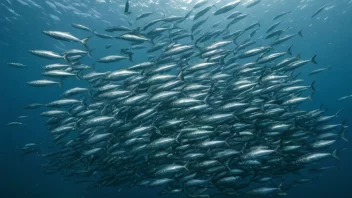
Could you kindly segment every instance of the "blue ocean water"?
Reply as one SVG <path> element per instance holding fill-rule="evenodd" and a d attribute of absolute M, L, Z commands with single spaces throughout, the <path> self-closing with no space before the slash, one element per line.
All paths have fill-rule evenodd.
<path fill-rule="evenodd" d="M 119 191 L 115 188 L 105 188 L 86 191 L 86 184 L 75 184 L 71 181 L 63 181 L 61 174 L 45 175 L 41 166 L 46 161 L 34 154 L 24 156 L 18 148 L 30 142 L 37 142 L 44 151 L 51 145 L 51 140 L 45 125 L 45 119 L 39 116 L 40 110 L 26 110 L 22 108 L 33 102 L 46 103 L 58 98 L 63 91 L 57 87 L 45 88 L 27 87 L 26 82 L 41 78 L 42 67 L 53 62 L 33 56 L 27 52 L 34 49 L 51 50 L 62 53 L 66 49 L 81 47 L 76 44 L 60 42 L 44 35 L 42 30 L 54 30 L 70 32 L 80 38 L 89 37 L 90 33 L 71 28 L 71 23 L 83 24 L 99 32 L 112 25 L 122 25 L 129 26 L 128 21 L 132 23 L 134 27 L 143 26 L 147 22 L 158 17 L 174 15 L 184 15 L 192 8 L 196 1 L 192 0 L 170 0 L 131 1 L 131 10 L 132 14 L 127 16 L 123 14 L 125 0 L 57 0 L 1 0 L 0 5 L 0 54 L 1 58 L 0 101 L 1 110 L 0 131 L 0 197 L 47 197 L 56 198 L 135 197 L 157 197 L 157 191 L 153 189 L 132 189 Z M 236 29 L 243 29 L 257 19 L 262 26 L 255 36 L 259 38 L 264 34 L 266 29 L 273 23 L 272 18 L 283 11 L 293 10 L 290 14 L 282 19 L 283 23 L 280 27 L 290 27 L 287 33 L 296 33 L 302 29 L 304 38 L 294 37 L 293 54 L 300 54 L 302 58 L 308 59 L 317 54 L 318 65 L 310 64 L 301 69 L 303 79 L 308 82 L 315 81 L 317 90 L 314 96 L 314 102 L 304 105 L 303 108 L 317 108 L 322 104 L 328 108 L 328 113 L 333 114 L 342 108 L 338 120 L 350 120 L 352 109 L 352 100 L 336 102 L 339 97 L 352 94 L 351 68 L 352 56 L 352 0 L 308 0 L 294 1 L 272 0 L 262 0 L 260 4 L 249 9 L 242 6 L 235 8 L 251 15 L 236 25 Z M 351 150 L 347 150 L 342 153 L 339 168 L 323 172 L 320 178 L 312 182 L 297 186 L 287 192 L 287 198 L 302 197 L 352 197 L 352 187 L 350 181 L 352 174 L 350 169 L 352 165 Z M 129 43 L 116 40 L 104 40 L 93 37 L 89 42 L 89 46 L 95 48 L 93 57 L 97 58 L 108 54 L 119 53 L 121 48 L 127 48 Z M 106 71 L 132 65 L 131 63 L 121 62 L 116 64 L 107 65 L 97 64 L 97 71 Z M 27 126 L 15 127 L 5 125 L 10 122 L 16 121 L 18 116 L 30 116 L 22 122 Z M 331 65 L 331 69 L 313 77 L 307 75 L 310 71 Z M 134 23 L 135 19 L 139 14 L 149 11 L 156 12 L 153 16 Z M 64 82 L 64 89 L 84 84 L 75 79 L 69 79 Z M 19 69 L 6 66 L 8 62 L 21 62 L 29 67 L 25 69 Z M 148 55 L 142 52 L 134 56 L 136 62 L 146 61 Z M 309 17 L 322 5 L 327 5 L 326 9 L 314 18 Z M 220 17 L 210 17 L 207 24 L 212 24 L 224 19 Z M 322 165 L 335 165 L 335 159 L 323 160 Z M 209 1 L 219 7 L 231 1 Z M 348 143 L 339 140 L 336 147 L 341 148 L 348 147 Z M 187 20 L 182 26 L 192 26 L 192 20 Z M 94 62 L 87 58 L 84 62 L 89 65 Z M 278 47 L 285 50 L 290 46 L 288 44 Z M 114 45 L 109 49 L 104 48 L 109 44 Z M 350 138 L 349 129 L 345 137 Z"/>

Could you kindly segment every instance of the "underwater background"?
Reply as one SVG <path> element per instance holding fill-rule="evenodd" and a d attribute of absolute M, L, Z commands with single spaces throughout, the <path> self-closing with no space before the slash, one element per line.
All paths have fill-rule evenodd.
<path fill-rule="evenodd" d="M 108 26 L 115 25 L 122 25 L 129 26 L 128 21 L 134 24 L 136 16 L 144 12 L 156 12 L 155 16 L 138 21 L 136 26 L 142 26 L 149 20 L 166 15 L 184 15 L 192 8 L 196 1 L 192 0 L 131 0 L 131 15 L 123 15 L 125 0 L 56 0 L 0 0 L 0 58 L 1 62 L 0 73 L 0 111 L 0 197 L 48 197 L 52 198 L 139 197 L 157 197 L 157 190 L 145 188 L 135 188 L 120 191 L 116 188 L 105 188 L 86 191 L 86 184 L 75 184 L 71 181 L 63 181 L 60 174 L 46 175 L 41 166 L 46 161 L 33 154 L 24 156 L 19 149 L 23 145 L 30 142 L 36 142 L 44 150 L 52 144 L 45 125 L 45 119 L 38 116 L 39 110 L 26 110 L 22 108 L 33 102 L 45 103 L 59 97 L 62 90 L 56 87 L 42 89 L 27 86 L 26 82 L 39 78 L 43 66 L 52 62 L 30 55 L 27 50 L 38 49 L 43 49 L 63 52 L 74 44 L 60 42 L 42 35 L 42 30 L 55 30 L 72 33 L 81 39 L 91 34 L 71 27 L 71 23 L 79 23 L 101 32 Z M 302 78 L 309 82 L 315 80 L 317 89 L 314 98 L 314 102 L 301 106 L 309 109 L 313 104 L 316 109 L 322 104 L 327 107 L 330 114 L 343 110 L 339 115 L 339 120 L 347 119 L 351 124 L 352 99 L 336 102 L 339 97 L 352 94 L 352 0 L 262 0 L 260 4 L 245 11 L 253 16 L 246 18 L 235 25 L 240 29 L 246 27 L 256 19 L 261 23 L 262 28 L 257 32 L 257 36 L 264 35 L 264 30 L 272 24 L 272 17 L 284 11 L 293 10 L 285 19 L 285 23 L 292 27 L 288 32 L 295 33 L 302 29 L 304 38 L 294 38 L 292 53 L 296 54 L 300 53 L 301 57 L 308 59 L 316 54 L 318 65 L 309 64 L 302 69 Z M 352 197 L 352 166 L 351 149 L 341 152 L 341 161 L 338 165 L 338 169 L 329 170 L 322 173 L 320 178 L 292 189 L 287 194 L 286 198 L 307 197 Z M 89 46 L 95 48 L 93 57 L 101 57 L 108 51 L 112 54 L 119 53 L 121 48 L 128 48 L 127 43 L 116 40 L 101 40 L 93 37 L 89 42 Z M 97 71 L 104 71 L 127 66 L 120 63 L 107 65 L 97 65 Z M 19 116 L 30 116 L 22 122 L 27 125 L 18 127 L 6 126 L 9 122 L 15 121 Z M 331 65 L 331 69 L 313 77 L 307 75 L 310 71 Z M 19 62 L 24 63 L 29 67 L 21 70 L 7 66 L 7 62 Z M 72 87 L 78 85 L 74 78 L 64 81 L 63 88 Z M 317 9 L 327 3 L 327 8 L 315 18 L 310 17 Z M 146 60 L 147 53 L 134 54 L 135 62 Z M 333 159 L 323 160 L 321 165 L 332 166 L 337 162 Z M 338 140 L 337 147 L 342 148 L 349 147 L 348 143 Z M 217 6 L 230 2 L 228 1 L 214 0 Z M 351 139 L 350 130 L 346 129 L 346 139 Z M 210 21 L 218 22 L 220 18 L 210 17 Z M 93 60 L 85 59 L 86 65 L 91 65 Z M 111 49 L 104 49 L 107 44 L 112 44 Z M 181 195 L 171 195 L 166 197 L 181 197 Z M 240 11 L 245 7 L 236 8 Z"/>

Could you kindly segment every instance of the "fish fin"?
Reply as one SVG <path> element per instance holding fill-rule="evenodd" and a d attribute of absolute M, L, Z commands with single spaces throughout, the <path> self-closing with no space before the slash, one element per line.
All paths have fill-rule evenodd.
<path fill-rule="evenodd" d="M 296 58 L 299 59 L 300 59 L 300 54 L 301 53 L 297 54 Z"/>
<path fill-rule="evenodd" d="M 314 91 L 316 91 L 315 86 L 314 88 L 315 81 L 313 81 L 310 86 L 310 88 Z"/>
<path fill-rule="evenodd" d="M 226 168 L 230 171 L 232 169 L 229 167 L 229 163 L 231 159 L 229 159 L 224 163 L 226 164 L 224 164 Z"/>
<path fill-rule="evenodd" d="M 89 105 L 87 101 L 88 99 L 89 98 L 85 97 L 84 98 L 81 102 L 81 103 L 84 107 L 88 107 Z"/>
<path fill-rule="evenodd" d="M 135 53 L 130 52 L 132 53 L 128 53 L 128 57 L 129 61 L 133 63 L 133 54 Z"/>
<path fill-rule="evenodd" d="M 219 64 L 223 66 L 224 64 L 225 66 L 225 57 L 224 57 L 219 60 Z"/>
<path fill-rule="evenodd" d="M 79 41 L 85 46 L 88 46 L 86 44 L 87 42 L 91 37 L 92 36 L 85 38 Z"/>
<path fill-rule="evenodd" d="M 348 142 L 348 140 L 345 136 L 345 129 L 343 128 L 339 134 L 339 137 L 346 142 Z"/>
<path fill-rule="evenodd" d="M 335 114 L 335 117 L 338 117 L 338 114 L 343 110 L 339 109 Z"/>
<path fill-rule="evenodd" d="M 244 153 L 245 148 L 246 150 L 247 142 L 245 142 L 240 152 L 243 153 Z"/>
<path fill-rule="evenodd" d="M 210 106 L 209 101 L 210 96 L 211 97 L 210 93 L 208 94 L 207 95 L 204 99 L 205 100 L 203 100 L 206 105 Z"/>
<path fill-rule="evenodd" d="M 190 159 L 188 159 L 186 163 L 183 167 L 189 172 L 189 169 L 187 167 L 189 163 Z"/>
<path fill-rule="evenodd" d="M 338 152 L 336 148 L 331 154 L 334 158 L 340 161 L 340 157 L 338 156 Z"/>
<path fill-rule="evenodd" d="M 278 190 L 284 192 L 281 188 L 285 179 L 284 178 L 283 176 L 281 179 L 281 181 L 278 187 L 277 188 Z"/>
<path fill-rule="evenodd" d="M 262 80 L 266 72 L 267 71 L 266 66 L 265 66 L 263 71 L 261 75 L 258 80 L 257 79 L 258 84 L 262 84 Z"/>
<path fill-rule="evenodd" d="M 288 48 L 287 53 L 290 55 L 292 55 L 291 49 L 292 49 L 293 44 Z"/>
<path fill-rule="evenodd" d="M 295 79 L 303 73 L 299 72 L 295 77 L 294 75 L 294 79 Z"/>
<path fill-rule="evenodd" d="M 347 120 L 343 120 L 345 121 L 342 121 L 341 126 L 342 124 L 343 128 L 348 128 L 348 126 L 346 126 Z"/>
<path fill-rule="evenodd" d="M 179 80 L 184 81 L 184 77 L 183 70 L 181 70 L 178 75 Z"/>
<path fill-rule="evenodd" d="M 139 27 L 134 30 L 132 31 L 135 33 L 139 33 L 141 28 Z"/>
<path fill-rule="evenodd" d="M 92 57 L 92 51 L 96 50 L 95 49 L 94 47 L 93 49 L 89 49 L 88 51 L 88 55 L 91 59 Z"/>
<path fill-rule="evenodd" d="M 63 80 L 61 79 L 58 83 L 59 88 L 61 88 L 62 90 L 63 86 Z"/>
<path fill-rule="evenodd" d="M 314 90 L 308 97 L 308 99 L 313 101 L 313 98 L 312 98 L 315 92 Z"/>
<path fill-rule="evenodd" d="M 238 37 L 237 37 L 233 39 L 233 43 L 237 46 L 236 50 L 237 49 L 239 45 L 236 40 L 237 40 Z"/>
<path fill-rule="evenodd" d="M 67 63 L 71 63 L 70 62 L 67 57 L 68 55 L 69 54 L 65 54 L 64 53 L 63 58 Z"/>
<path fill-rule="evenodd" d="M 292 71 L 289 76 L 291 79 L 294 79 L 294 71 Z"/>
<path fill-rule="evenodd" d="M 177 136 L 175 140 L 178 144 L 180 144 L 179 137 L 180 139 L 181 131 Z"/>
<path fill-rule="evenodd" d="M 301 29 L 298 33 L 299 36 L 303 38 L 302 30 Z"/>
<path fill-rule="evenodd" d="M 316 59 L 315 61 L 316 55 L 315 55 L 309 60 L 315 64 L 317 64 Z"/>
<path fill-rule="evenodd" d="M 83 77 L 81 73 L 84 72 L 82 70 L 78 72 L 76 76 L 77 76 L 78 79 L 83 80 Z M 93 68 L 95 68 L 94 66 Z M 94 63 L 94 65 L 95 65 L 95 64 Z"/>
<path fill-rule="evenodd" d="M 93 94 L 91 90 L 89 88 L 88 91 L 88 95 L 92 97 L 93 97 Z"/>

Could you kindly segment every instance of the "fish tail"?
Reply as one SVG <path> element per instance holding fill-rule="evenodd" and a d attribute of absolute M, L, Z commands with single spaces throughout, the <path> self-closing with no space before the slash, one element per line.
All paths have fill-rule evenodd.
<path fill-rule="evenodd" d="M 184 81 L 184 77 L 183 70 L 181 70 L 178 75 L 179 80 Z"/>
<path fill-rule="evenodd" d="M 128 53 L 128 57 L 129 61 L 133 63 L 133 54 L 135 53 Z"/>
<path fill-rule="evenodd" d="M 334 158 L 340 161 L 340 157 L 338 156 L 338 152 L 336 148 L 331 154 Z"/>
<path fill-rule="evenodd" d="M 301 53 L 297 54 L 296 58 L 299 59 L 300 59 L 300 54 Z"/>
<path fill-rule="evenodd" d="M 310 86 L 310 88 L 314 91 L 316 91 L 315 86 L 314 88 L 315 81 L 313 81 Z"/>
<path fill-rule="evenodd" d="M 284 177 L 282 177 L 281 181 L 278 187 L 277 188 L 278 190 L 284 192 L 281 188 L 283 184 L 284 180 Z"/>
<path fill-rule="evenodd" d="M 61 79 L 58 83 L 59 88 L 62 89 L 63 87 L 63 80 Z"/>
<path fill-rule="evenodd" d="M 292 49 L 293 44 L 288 48 L 287 53 L 290 55 L 292 55 L 291 49 Z"/>
<path fill-rule="evenodd" d="M 91 90 L 89 88 L 88 93 L 88 95 L 92 97 L 93 97 L 93 94 Z"/>
<path fill-rule="evenodd" d="M 63 58 L 67 63 L 71 63 L 70 62 L 67 57 L 69 55 L 65 54 L 64 53 Z"/>
<path fill-rule="evenodd" d="M 315 64 L 318 64 L 315 59 L 316 57 L 316 55 L 315 55 L 309 60 Z"/>
<path fill-rule="evenodd" d="M 179 141 L 181 134 L 182 133 L 179 133 L 176 138 L 176 140 L 175 138 L 176 143 L 180 144 L 180 139 Z"/>
<path fill-rule="evenodd" d="M 85 46 L 88 46 L 86 44 L 87 42 L 91 37 L 92 36 L 85 38 L 79 41 Z"/>
<path fill-rule="evenodd" d="M 346 142 L 348 142 L 348 140 L 345 136 L 345 129 L 343 128 L 339 134 L 339 137 Z"/>
<path fill-rule="evenodd" d="M 89 98 L 85 97 L 84 98 L 81 102 L 81 103 L 84 107 L 88 107 L 89 105 L 87 101 L 88 99 Z"/>
<path fill-rule="evenodd" d="M 339 109 L 335 114 L 335 117 L 338 117 L 338 114 L 343 110 Z"/>
<path fill-rule="evenodd" d="M 82 70 L 77 73 L 77 78 L 81 80 L 83 80 L 82 73 L 81 75 L 82 71 Z M 95 68 L 95 67 L 96 66 L 92 67 Z M 94 65 L 95 65 L 95 64 L 94 63 Z"/>
<path fill-rule="evenodd" d="M 314 90 L 308 97 L 308 99 L 313 101 L 313 98 L 312 98 L 315 92 Z"/>
<path fill-rule="evenodd" d="M 303 38 L 302 30 L 301 29 L 298 33 L 299 36 Z"/>
<path fill-rule="evenodd" d="M 91 59 L 92 57 L 92 51 L 96 50 L 95 49 L 94 47 L 93 49 L 89 49 L 88 51 L 88 55 Z"/>
<path fill-rule="evenodd" d="M 344 120 L 341 124 L 342 128 L 344 129 L 348 128 L 347 124 L 346 126 L 347 120 Z"/>
<path fill-rule="evenodd" d="M 209 103 L 209 99 L 211 96 L 210 92 L 208 95 L 207 93 L 207 96 L 203 99 L 205 100 L 203 100 L 206 105 L 210 106 Z"/>

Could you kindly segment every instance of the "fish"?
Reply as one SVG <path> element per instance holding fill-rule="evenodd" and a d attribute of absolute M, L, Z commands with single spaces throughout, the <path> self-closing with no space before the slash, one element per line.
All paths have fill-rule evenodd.
<path fill-rule="evenodd" d="M 231 22 L 227 25 L 226 29 L 230 29 L 228 28 L 233 25 L 234 24 L 235 24 L 248 16 L 248 14 L 242 14 L 240 15 L 239 15 L 233 18 Z"/>
<path fill-rule="evenodd" d="M 110 35 L 99 33 L 98 32 L 94 30 L 93 33 L 94 35 L 100 38 L 107 39 L 114 39 L 115 37 Z"/>
<path fill-rule="evenodd" d="M 274 17 L 273 20 L 275 20 L 280 18 L 292 12 L 292 10 L 288 10 L 290 11 L 286 11 L 279 14 Z"/>
<path fill-rule="evenodd" d="M 23 123 L 19 122 L 11 122 L 6 125 L 8 126 L 20 126 L 25 125 Z"/>
<path fill-rule="evenodd" d="M 132 42 L 152 42 L 152 40 L 142 35 L 140 35 L 127 33 L 122 35 L 121 35 L 115 38 L 117 38 L 123 40 L 129 41 Z"/>
<path fill-rule="evenodd" d="M 244 13 L 237 11 L 235 11 L 225 19 L 232 19 Z"/>
<path fill-rule="evenodd" d="M 60 173 L 65 181 L 88 184 L 87 189 L 110 187 L 118 189 L 148 187 L 156 189 L 159 195 L 183 194 L 189 197 L 242 196 L 263 196 L 289 193 L 291 187 L 314 181 L 316 176 L 310 176 L 327 170 L 331 166 L 322 166 L 322 160 L 327 159 L 344 162 L 340 140 L 349 141 L 345 136 L 348 126 L 347 121 L 340 122 L 341 110 L 331 113 L 314 105 L 313 99 L 319 101 L 319 97 L 313 97 L 320 83 L 299 76 L 310 72 L 301 67 L 317 63 L 315 53 L 295 45 L 293 54 L 292 45 L 296 36 L 303 36 L 301 31 L 287 34 L 288 29 L 299 28 L 293 23 L 286 29 L 277 28 L 285 23 L 264 18 L 259 19 L 243 10 L 237 11 L 239 6 L 260 8 L 263 1 L 257 0 L 244 3 L 240 0 L 232 1 L 227 4 L 212 4 L 207 0 L 202 0 L 188 5 L 179 13 L 157 15 L 151 12 L 130 11 L 130 1 L 126 0 L 123 21 L 112 23 L 101 19 L 100 29 L 94 30 L 85 26 L 72 23 L 69 28 L 83 30 L 98 42 L 89 42 L 91 49 L 82 48 L 82 41 L 68 32 L 56 31 L 51 36 L 71 43 L 58 53 L 44 50 L 33 50 L 28 52 L 52 62 L 42 64 L 38 59 L 42 75 L 49 78 L 27 82 L 29 86 L 55 89 L 65 83 L 65 89 L 56 90 L 48 102 L 41 96 L 30 98 L 33 103 L 23 107 L 42 117 L 37 126 L 45 126 L 51 140 L 49 145 L 30 143 L 21 147 L 23 154 L 35 154 L 47 161 L 42 167 L 46 174 Z M 26 126 L 26 117 L 17 115 L 10 126 Z M 301 179 L 285 180 L 291 174 L 302 174 Z M 313 58 L 303 59 L 299 53 L 312 53 Z M 319 68 L 312 71 L 310 75 L 318 74 L 329 68 Z M 289 11 L 276 15 L 273 20 L 282 19 Z M 235 25 L 242 21 L 246 23 L 235 30 Z M 347 95 L 337 100 L 342 101 L 352 97 Z M 19 58 L 23 65 L 33 65 Z M 117 46 L 115 52 L 110 52 L 112 45 Z M 100 63 L 111 65 L 100 69 Z M 100 14 L 94 12 L 94 18 L 100 18 Z"/>
<path fill-rule="evenodd" d="M 136 21 L 147 17 L 155 13 L 153 12 L 147 12 L 143 13 L 137 16 Z"/>
<path fill-rule="evenodd" d="M 131 14 L 131 12 L 129 10 L 130 5 L 129 4 L 129 0 L 126 0 L 124 11 L 125 16 L 126 15 Z"/>
<path fill-rule="evenodd" d="M 330 70 L 331 68 L 330 64 L 328 67 L 314 70 L 309 73 L 310 76 L 315 75 L 322 72 L 326 70 Z"/>
<path fill-rule="evenodd" d="M 339 97 L 341 98 L 337 99 L 337 102 L 340 102 L 350 98 L 352 98 L 352 95 L 346 95 L 348 96 Z"/>
<path fill-rule="evenodd" d="M 323 6 L 319 8 L 319 9 L 315 11 L 311 17 L 312 18 L 313 18 L 319 14 L 321 12 L 328 6 L 326 5 Z"/>
<path fill-rule="evenodd" d="M 273 30 L 282 23 L 282 21 L 278 21 L 280 22 L 277 22 L 273 24 L 268 28 L 266 32 L 267 34 Z"/>
<path fill-rule="evenodd" d="M 208 2 L 208 0 L 201 0 L 197 2 L 193 7 L 193 9 L 196 9 L 201 7 L 207 4 Z"/>
<path fill-rule="evenodd" d="M 283 29 L 274 31 L 270 33 L 267 35 L 266 35 L 265 39 L 269 39 L 276 36 L 279 36 L 288 29 L 287 27 L 287 29 Z"/>
<path fill-rule="evenodd" d="M 106 49 L 109 49 L 114 45 L 110 44 L 105 46 Z"/>
<path fill-rule="evenodd" d="M 111 55 L 109 56 L 103 57 L 97 60 L 97 62 L 102 63 L 111 63 L 127 59 L 131 61 L 132 63 L 132 59 L 130 55 L 130 57 L 115 55 Z"/>
<path fill-rule="evenodd" d="M 37 109 L 44 106 L 44 104 L 37 103 L 34 103 L 30 104 L 23 108 L 26 109 Z"/>
<path fill-rule="evenodd" d="M 54 77 L 63 78 L 72 76 L 76 76 L 77 75 L 69 72 L 68 72 L 60 70 L 52 70 L 44 72 L 43 71 L 42 75 L 50 77 Z"/>
<path fill-rule="evenodd" d="M 302 30 L 301 30 L 296 34 L 292 34 L 286 35 L 282 37 L 277 38 L 271 45 L 274 45 L 272 46 L 280 44 L 296 36 L 297 35 L 298 35 L 303 38 Z"/>
<path fill-rule="evenodd" d="M 199 21 L 192 26 L 191 31 L 193 32 L 206 22 L 209 18 L 208 16 L 206 19 Z"/>
<path fill-rule="evenodd" d="M 52 51 L 40 50 L 29 50 L 30 53 L 37 56 L 41 58 L 48 59 L 66 59 L 66 56 L 63 56 L 59 54 Z"/>
<path fill-rule="evenodd" d="M 206 13 L 210 11 L 210 9 L 214 7 L 215 6 L 209 5 L 211 6 L 208 6 L 204 8 L 200 11 L 195 14 L 193 18 L 193 22 L 194 21 L 205 15 Z"/>
<path fill-rule="evenodd" d="M 256 48 L 246 51 L 241 54 L 238 55 L 237 58 L 242 59 L 242 58 L 246 58 L 254 56 L 260 54 L 269 50 L 273 48 L 270 46 L 262 46 L 264 47 L 260 47 Z"/>
<path fill-rule="evenodd" d="M 87 46 L 87 41 L 92 37 L 88 37 L 83 39 L 79 39 L 71 34 L 67 32 L 53 31 L 43 31 L 43 33 L 51 37 L 61 41 L 73 42 L 77 42 L 81 43 L 85 46 Z"/>
<path fill-rule="evenodd" d="M 86 26 L 80 24 L 72 23 L 71 26 L 75 28 L 89 32 L 92 32 L 92 30 Z"/>
<path fill-rule="evenodd" d="M 128 32 L 133 31 L 133 30 L 125 26 L 113 26 L 106 28 L 105 31 L 110 32 L 115 32 L 122 31 L 122 32 L 126 31 Z"/>
<path fill-rule="evenodd" d="M 240 3 L 241 2 L 240 0 L 236 0 L 236 1 L 229 3 L 225 5 L 220 8 L 215 12 L 214 11 L 214 15 L 218 15 L 226 13 L 232 10 L 237 7 Z"/>
<path fill-rule="evenodd" d="M 27 66 L 23 64 L 19 63 L 6 63 L 10 66 L 16 68 L 27 68 Z"/>
<path fill-rule="evenodd" d="M 27 82 L 28 85 L 36 87 L 45 87 L 54 85 L 58 85 L 61 89 L 62 87 L 62 83 L 60 82 L 53 81 L 49 80 L 45 80 L 45 79 L 43 80 L 38 80 Z"/>
<path fill-rule="evenodd" d="M 257 64 L 261 64 L 265 63 L 270 62 L 287 54 L 292 55 L 291 50 L 292 46 L 289 48 L 288 48 L 287 52 L 283 52 L 275 53 L 264 56 L 260 58 L 256 61 Z"/>
<path fill-rule="evenodd" d="M 248 4 L 247 4 L 246 8 L 250 8 L 253 7 L 261 2 L 261 0 L 255 0 L 253 1 L 252 1 Z"/>

